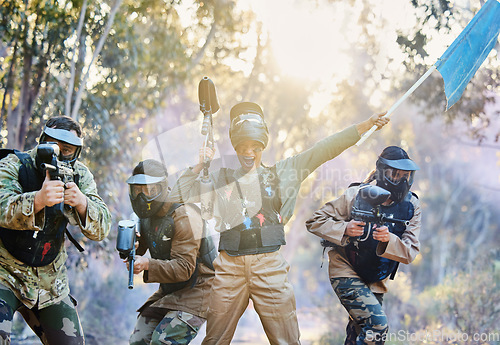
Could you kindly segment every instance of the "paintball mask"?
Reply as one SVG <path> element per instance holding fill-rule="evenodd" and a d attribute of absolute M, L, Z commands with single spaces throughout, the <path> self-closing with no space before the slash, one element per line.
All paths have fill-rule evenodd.
<path fill-rule="evenodd" d="M 376 176 L 377 186 L 381 187 L 391 192 L 391 200 L 397 203 L 401 202 L 407 195 L 413 183 L 415 171 L 420 168 L 412 161 L 404 150 L 395 146 L 390 146 L 385 149 L 379 157 L 376 163 Z"/>
<path fill-rule="evenodd" d="M 65 155 L 63 148 L 57 156 L 60 161 L 70 163 L 72 166 L 78 158 L 81 152 L 83 144 L 83 139 L 79 137 L 74 133 L 68 130 L 56 128 L 45 127 L 40 137 L 39 143 L 41 144 L 55 141 L 51 139 L 54 139 L 65 144 L 71 145 L 76 147 L 76 151 L 69 155 Z"/>
<path fill-rule="evenodd" d="M 247 140 L 251 140 L 256 141 L 262 144 L 264 148 L 267 146 L 269 134 L 268 129 L 263 117 L 263 111 L 258 104 L 250 102 L 244 102 L 236 105 L 230 110 L 230 118 L 231 122 L 229 132 L 230 139 L 233 147 L 236 148 L 241 143 Z"/>
<path fill-rule="evenodd" d="M 162 207 L 168 194 L 168 188 L 167 171 L 161 163 L 150 159 L 139 163 L 134 169 L 132 176 L 127 179 L 130 188 L 129 195 L 133 210 L 139 218 L 148 218 L 154 216 Z"/>

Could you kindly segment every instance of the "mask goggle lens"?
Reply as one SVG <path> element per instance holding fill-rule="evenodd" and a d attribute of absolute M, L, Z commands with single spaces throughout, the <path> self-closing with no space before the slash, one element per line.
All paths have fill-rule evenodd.
<path fill-rule="evenodd" d="M 142 193 L 146 196 L 147 200 L 148 201 L 152 201 L 156 199 L 161 193 L 162 189 L 161 185 L 157 184 L 142 185 L 132 184 L 134 185 L 130 185 L 130 194 L 132 198 L 133 199 L 134 199 L 141 193 Z"/>
<path fill-rule="evenodd" d="M 406 180 L 411 187 L 412 183 L 413 183 L 414 171 L 401 170 L 392 168 L 386 168 L 388 169 L 384 169 L 384 177 L 392 183 L 396 185 L 400 183 L 401 181 Z"/>
<path fill-rule="evenodd" d="M 231 129 L 233 130 L 237 129 L 242 126 L 245 121 L 260 125 L 265 126 L 264 122 L 262 117 L 256 114 L 243 114 L 234 118 L 231 123 Z"/>

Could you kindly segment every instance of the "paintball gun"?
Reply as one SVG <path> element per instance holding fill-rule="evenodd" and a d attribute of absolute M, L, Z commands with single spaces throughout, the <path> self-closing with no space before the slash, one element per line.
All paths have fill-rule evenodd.
<path fill-rule="evenodd" d="M 36 160 L 41 168 L 42 169 L 48 171 L 51 180 L 60 180 L 65 183 L 74 182 L 73 173 L 73 167 L 69 163 L 58 161 L 59 150 L 59 146 L 55 143 L 49 143 L 51 142 L 38 145 L 37 149 Z M 53 206 L 58 212 L 63 213 L 64 209 L 64 202 Z"/>
<path fill-rule="evenodd" d="M 354 220 L 381 225 L 388 223 L 392 223 L 403 224 L 407 226 L 409 225 L 409 221 L 389 217 L 381 211 L 381 205 L 388 200 L 391 194 L 390 192 L 380 187 L 373 185 L 366 185 L 361 187 L 358 192 L 359 194 L 359 202 L 355 202 L 351 211 L 351 215 Z M 358 241 L 365 241 L 371 233 L 371 228 L 369 225 L 368 231 L 365 237 Z"/>
<path fill-rule="evenodd" d="M 133 220 L 123 220 L 119 221 L 118 226 L 118 231 L 116 249 L 118 250 L 120 258 L 128 260 L 129 266 L 129 273 L 128 288 L 133 290 L 133 285 L 135 254 L 136 233 L 139 232 L 139 221 L 136 215 Z"/>
<path fill-rule="evenodd" d="M 205 77 L 200 81 L 198 90 L 200 109 L 203 114 L 204 118 L 202 126 L 201 134 L 205 136 L 204 148 L 214 148 L 213 127 L 213 120 L 212 115 L 220 109 L 218 102 L 214 83 L 207 77 Z M 203 219 L 207 220 L 212 218 L 213 208 L 213 182 L 210 181 L 208 169 L 210 165 L 210 161 L 208 159 L 204 159 L 203 170 L 203 175 L 200 182 L 201 213 Z"/>

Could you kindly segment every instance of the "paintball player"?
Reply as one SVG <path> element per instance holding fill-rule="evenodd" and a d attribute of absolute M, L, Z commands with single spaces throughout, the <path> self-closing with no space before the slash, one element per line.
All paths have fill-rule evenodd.
<path fill-rule="evenodd" d="M 160 287 L 145 303 L 140 309 L 135 328 L 130 338 L 130 345 L 188 344 L 194 339 L 207 316 L 209 294 L 214 275 L 212 262 L 216 254 L 215 245 L 204 235 L 204 225 L 199 212 L 194 205 L 167 202 L 168 188 L 167 171 L 163 164 L 155 160 L 150 159 L 139 162 L 133 170 L 133 174 L 127 181 L 130 187 L 130 198 L 133 210 L 139 218 L 139 227 L 140 231 L 133 272 L 137 274 L 143 272 L 144 283 L 160 283 Z M 148 249 L 151 259 L 143 256 Z"/>
<path fill-rule="evenodd" d="M 383 294 L 387 292 L 386 283 L 389 277 L 393 278 L 399 263 L 410 264 L 419 252 L 420 244 L 418 239 L 421 223 L 421 210 L 420 203 L 416 195 L 410 191 L 414 178 L 415 171 L 419 169 L 404 150 L 395 146 L 389 146 L 383 150 L 376 163 L 376 167 L 362 184 L 353 184 L 338 198 L 327 203 L 312 216 L 306 223 L 307 230 L 327 241 L 327 246 L 332 247 L 328 253 L 329 259 L 329 275 L 332 286 L 340 301 L 349 314 L 349 322 L 346 329 L 347 335 L 345 345 L 383 344 L 387 331 L 387 318 L 382 308 Z M 397 223 L 375 224 L 352 219 L 353 205 L 361 205 L 359 190 L 374 182 L 391 196 L 380 206 L 380 211 L 392 218 L 403 220 L 407 223 Z"/>
<path fill-rule="evenodd" d="M 287 276 L 289 265 L 278 250 L 285 244 L 284 227 L 292 215 L 301 183 L 308 175 L 325 162 L 335 157 L 349 147 L 355 144 L 362 134 L 374 125 L 381 127 L 389 121 L 381 115 L 373 115 L 369 119 L 323 139 L 311 148 L 293 157 L 280 161 L 271 167 L 261 165 L 262 151 L 267 147 L 269 134 L 262 109 L 257 103 L 243 102 L 231 108 L 229 136 L 241 166 L 236 169 L 223 168 L 210 174 L 215 187 L 214 215 L 217 224 L 216 228 L 220 233 L 219 254 L 214 263 L 216 273 L 210 301 L 206 336 L 202 344 L 230 344 L 238 322 L 251 299 L 271 344 L 300 345 L 294 293 Z M 174 190 L 179 198 L 195 202 L 200 199 L 200 180 L 198 176 L 203 167 L 204 157 L 213 158 L 214 150 L 201 148 L 199 164 L 189 169 L 180 177 Z"/>
<path fill-rule="evenodd" d="M 92 240 L 101 241 L 108 235 L 111 222 L 109 210 L 97 192 L 93 176 L 86 166 L 77 160 L 83 145 L 81 126 L 68 116 L 52 117 L 48 120 L 41 134 L 37 148 L 26 152 L 15 151 L 0 161 L 0 235 L 0 344 L 9 344 L 14 312 L 19 311 L 30 326 L 44 344 L 49 345 L 62 344 L 69 345 L 84 344 L 84 336 L 76 309 L 76 301 L 69 293 L 68 279 L 65 264 L 67 257 L 64 241 L 66 228 L 68 223 L 79 227 L 84 236 Z M 71 182 L 51 179 L 48 171 L 42 171 L 36 149 L 49 141 L 59 151 L 58 162 L 72 168 Z M 67 231 L 68 238 L 77 243 Z M 65 206 L 58 209 L 56 205 Z"/>

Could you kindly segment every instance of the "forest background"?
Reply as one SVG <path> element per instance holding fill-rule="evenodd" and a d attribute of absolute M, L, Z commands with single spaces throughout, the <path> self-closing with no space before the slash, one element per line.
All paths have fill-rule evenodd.
<path fill-rule="evenodd" d="M 306 149 L 324 137 L 390 107 L 435 62 L 483 4 L 483 0 L 272 0 L 189 0 L 0 0 L 0 147 L 33 149 L 45 119 L 65 113 L 80 122 L 85 132 L 85 147 L 81 159 L 95 175 L 99 190 L 114 216 L 109 238 L 96 244 L 73 231 L 86 248 L 83 256 L 68 244 L 71 292 L 80 301 L 78 307 L 88 344 L 126 344 L 135 323 L 136 310 L 158 286 L 143 284 L 138 276 L 133 290 L 127 290 L 127 272 L 115 249 L 117 221 L 128 218 L 131 211 L 126 180 L 136 162 L 148 157 L 165 159 L 171 185 L 185 168 L 196 163 L 203 138 L 200 132 L 202 119 L 197 94 L 199 81 L 206 75 L 215 82 L 221 110 L 213 116 L 219 162 L 234 154 L 227 137 L 229 110 L 237 102 L 249 100 L 262 105 L 270 130 L 270 143 L 263 156 L 267 165 Z M 280 249 L 291 265 L 290 278 L 295 290 L 303 344 L 341 344 L 347 317 L 330 286 L 319 239 L 307 232 L 303 223 L 319 206 L 341 194 L 351 182 L 362 180 L 370 172 L 379 153 L 388 145 L 401 145 L 420 166 L 413 189 L 423 202 L 421 253 L 411 265 L 401 265 L 384 301 L 390 324 L 389 344 L 500 344 L 500 251 L 500 205 L 500 63 L 498 42 L 469 85 L 460 101 L 446 112 L 443 82 L 437 71 L 396 111 L 390 125 L 374 134 L 363 146 L 350 148 L 340 156 L 322 166 L 303 183 L 293 217 L 287 227 L 287 245 Z M 250 306 L 239 324 L 233 343 L 246 344 L 267 344 L 255 311 Z M 39 344 L 23 321 L 16 317 L 12 344 Z M 192 344 L 199 344 L 203 337 L 203 329 Z"/>

